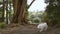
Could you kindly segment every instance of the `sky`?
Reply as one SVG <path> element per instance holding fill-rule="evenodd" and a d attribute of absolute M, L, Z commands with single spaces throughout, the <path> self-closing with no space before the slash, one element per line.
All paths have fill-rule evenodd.
<path fill-rule="evenodd" d="M 47 5 L 47 4 L 44 3 L 44 0 L 35 0 L 35 1 L 28 10 L 29 11 L 44 11 Z M 32 0 L 28 0 L 27 2 L 28 6 L 30 4 Z"/>

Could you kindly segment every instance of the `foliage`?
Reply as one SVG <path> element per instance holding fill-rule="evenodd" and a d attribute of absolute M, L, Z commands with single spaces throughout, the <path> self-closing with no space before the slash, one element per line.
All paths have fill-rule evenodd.
<path fill-rule="evenodd" d="M 49 4 L 46 8 L 45 12 L 47 13 L 46 20 L 49 24 L 54 25 L 60 25 L 60 0 L 49 0 L 49 2 L 48 0 Z"/>
<path fill-rule="evenodd" d="M 41 17 L 43 12 L 42 13 L 40 12 L 33 12 L 31 13 L 29 12 L 28 20 L 31 21 L 33 22 L 31 23 L 39 23 L 41 21 Z"/>
<path fill-rule="evenodd" d="M 33 20 L 34 23 L 39 23 L 40 21 L 40 20 L 36 18 L 36 19 Z"/>
<path fill-rule="evenodd" d="M 42 15 L 41 21 L 43 22 L 47 22 L 46 21 L 47 17 L 46 19 L 47 13 L 45 11 Z"/>

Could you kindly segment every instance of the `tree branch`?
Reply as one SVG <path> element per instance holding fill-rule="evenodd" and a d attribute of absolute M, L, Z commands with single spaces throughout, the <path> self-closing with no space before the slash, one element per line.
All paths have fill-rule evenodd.
<path fill-rule="evenodd" d="M 29 7 L 32 5 L 35 0 L 33 0 L 30 4 L 30 5 L 28 5 L 27 9 L 31 8 Z"/>

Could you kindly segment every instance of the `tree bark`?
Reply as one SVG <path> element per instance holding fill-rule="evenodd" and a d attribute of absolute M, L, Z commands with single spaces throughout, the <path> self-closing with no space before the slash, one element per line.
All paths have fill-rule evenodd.
<path fill-rule="evenodd" d="M 14 9 L 14 13 L 11 23 L 15 23 L 26 24 L 28 23 L 26 17 L 26 12 L 27 10 L 32 4 L 35 0 L 33 0 L 29 6 L 28 7 L 27 9 L 27 0 L 12 0 L 13 5 Z"/>
<path fill-rule="evenodd" d="M 2 17 L 2 21 L 4 21 L 4 17 L 5 9 L 5 1 L 3 0 L 3 10 L 2 14 L 3 12 Z"/>
<path fill-rule="evenodd" d="M 18 23 L 22 24 L 25 23 L 25 16 L 27 4 L 27 0 L 15 0 L 17 1 L 13 0 L 12 2 L 13 2 L 14 9 L 14 13 L 11 23 Z"/>

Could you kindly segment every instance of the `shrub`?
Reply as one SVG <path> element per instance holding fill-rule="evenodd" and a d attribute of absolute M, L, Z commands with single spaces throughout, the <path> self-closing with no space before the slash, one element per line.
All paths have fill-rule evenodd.
<path fill-rule="evenodd" d="M 33 20 L 35 23 L 39 23 L 41 21 L 39 19 L 35 19 Z"/>

